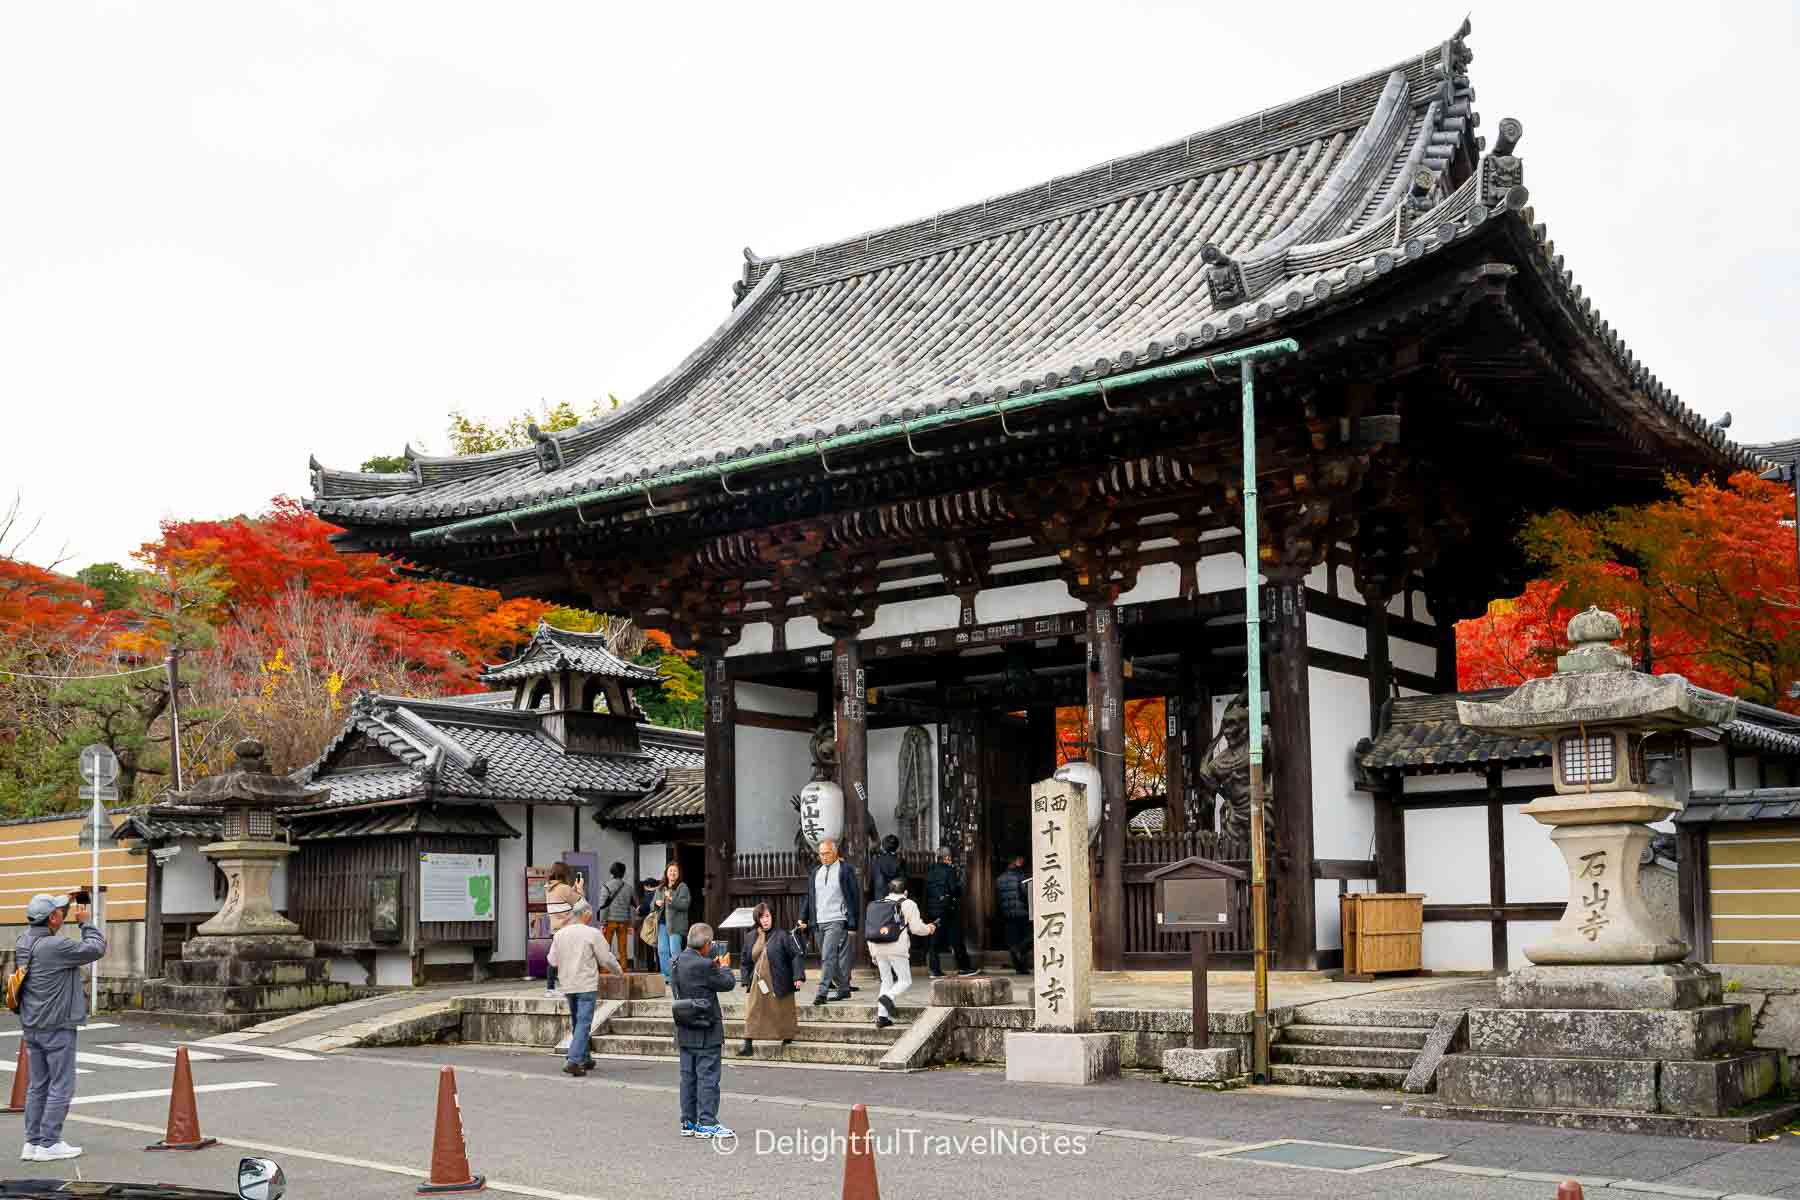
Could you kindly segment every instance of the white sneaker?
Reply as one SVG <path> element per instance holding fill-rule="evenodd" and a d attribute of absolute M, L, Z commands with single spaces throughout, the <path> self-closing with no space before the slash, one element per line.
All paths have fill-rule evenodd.
<path fill-rule="evenodd" d="M 40 1161 L 40 1151 L 38 1147 L 31 1143 L 25 1143 L 22 1149 L 20 1157 L 20 1161 L 25 1162 Z"/>
<path fill-rule="evenodd" d="M 37 1161 L 52 1161 L 75 1158 L 81 1156 L 83 1152 L 81 1147 L 71 1145 L 65 1141 L 60 1141 L 52 1146 L 39 1148 Z"/>

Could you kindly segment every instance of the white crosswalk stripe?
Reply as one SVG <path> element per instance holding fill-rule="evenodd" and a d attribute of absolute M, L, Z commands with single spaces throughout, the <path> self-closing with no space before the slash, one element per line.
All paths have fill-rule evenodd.
<path fill-rule="evenodd" d="M 172 1061 L 177 1057 L 179 1048 L 175 1046 L 157 1045 L 147 1043 L 123 1042 L 107 1044 L 107 1050 L 126 1050 Z M 189 1048 L 189 1057 L 191 1062 L 220 1061 L 224 1056 L 195 1048 Z"/>
<path fill-rule="evenodd" d="M 16 1072 L 17 1068 L 15 1062 L 8 1061 L 6 1062 L 0 1062 L 0 1071 L 11 1072 Z M 76 1074 L 80 1075 L 93 1073 L 89 1070 L 81 1067 L 76 1067 Z"/>
<path fill-rule="evenodd" d="M 146 1070 L 160 1070 L 167 1069 L 166 1064 L 156 1061 L 146 1061 L 141 1059 L 121 1057 L 89 1051 L 83 1051 L 78 1049 L 75 1056 L 77 1063 L 85 1063 L 98 1066 L 115 1066 Z"/>
<path fill-rule="evenodd" d="M 201 1046 L 227 1049 L 232 1052 L 266 1056 L 271 1058 L 289 1061 L 318 1061 L 318 1055 L 283 1048 L 259 1046 L 241 1043 L 221 1043 L 206 1041 L 178 1043 L 192 1047 Z"/>
<path fill-rule="evenodd" d="M 117 1023 L 99 1022 L 79 1026 L 78 1031 L 84 1031 L 118 1028 Z M 0 1037 L 16 1037 L 22 1035 L 22 1030 L 18 1029 L 0 1031 Z"/>

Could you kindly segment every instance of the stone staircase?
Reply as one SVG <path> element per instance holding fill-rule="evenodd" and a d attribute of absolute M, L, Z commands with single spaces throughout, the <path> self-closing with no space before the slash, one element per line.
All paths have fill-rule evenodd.
<path fill-rule="evenodd" d="M 1359 1087 L 1399 1090 L 1424 1046 L 1439 1014 L 1433 1009 L 1388 1008 L 1384 1009 L 1313 1005 L 1296 1009 L 1294 1022 L 1278 1030 L 1278 1039 L 1270 1046 L 1271 1082 L 1314 1086 Z"/>
<path fill-rule="evenodd" d="M 758 1062 L 851 1066 L 875 1069 L 925 1010 L 915 1006 L 900 1006 L 896 1023 L 888 1028 L 875 1027 L 876 1005 L 850 1001 L 831 1003 L 817 1009 L 809 1006 L 810 997 L 801 996 L 798 1037 L 788 1045 L 758 1040 L 754 1046 L 754 1060 Z M 593 1054 L 651 1057 L 676 1057 L 669 999 L 628 1001 L 590 1041 Z M 723 998 L 727 1060 L 734 1058 L 744 1036 L 743 998 Z"/>

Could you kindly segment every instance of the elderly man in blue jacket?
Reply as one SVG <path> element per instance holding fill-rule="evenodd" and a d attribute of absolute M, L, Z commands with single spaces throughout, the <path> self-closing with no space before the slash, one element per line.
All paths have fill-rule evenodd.
<path fill-rule="evenodd" d="M 854 868 L 840 859 L 836 842 L 826 838 L 818 846 L 820 866 L 808 875 L 808 888 L 797 930 L 816 928 L 821 964 L 819 989 L 812 1003 L 815 1008 L 829 1000 L 849 1000 L 851 993 L 851 930 L 860 929 L 863 913 L 859 883 Z"/>
<path fill-rule="evenodd" d="M 89 906 L 72 903 L 68 895 L 34 894 L 25 911 L 30 926 L 17 942 L 15 962 L 27 970 L 19 1011 L 30 1076 L 25 1115 L 25 1140 L 20 1159 L 29 1163 L 80 1157 L 82 1150 L 63 1141 L 62 1129 L 75 1089 L 77 1029 L 87 1017 L 87 996 L 80 979 L 80 968 L 103 957 L 108 947 L 103 933 L 90 923 Z M 73 920 L 80 930 L 80 941 L 59 936 L 66 920 Z"/>

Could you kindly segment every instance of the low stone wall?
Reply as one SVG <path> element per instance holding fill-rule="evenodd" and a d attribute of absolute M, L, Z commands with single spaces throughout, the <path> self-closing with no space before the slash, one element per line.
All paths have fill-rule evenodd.
<path fill-rule="evenodd" d="M 1781 1050 L 1788 1059 L 1791 1077 L 1800 1078 L 1800 966 L 1711 965 L 1710 969 L 1717 971 L 1724 979 L 1726 1002 L 1748 1006 L 1754 1024 L 1751 1044 L 1757 1047 Z"/>
<path fill-rule="evenodd" d="M 1095 1031 L 1120 1034 L 1120 1068 L 1161 1071 L 1164 1050 L 1190 1047 L 1193 1021 L 1190 1011 L 1145 1009 L 1094 1009 Z M 955 1023 L 946 1040 L 945 1058 L 965 1062 L 1004 1063 L 1007 1031 L 1029 1031 L 1035 1026 L 1032 1010 L 1018 1007 L 958 1008 Z M 1245 1012 L 1211 1012 L 1208 1023 L 1208 1047 L 1235 1049 L 1248 1062 L 1253 1048 L 1252 1014 Z M 1271 1032 L 1293 1020 L 1293 1008 L 1277 1008 L 1270 1011 Z"/>

